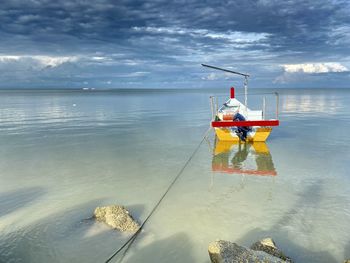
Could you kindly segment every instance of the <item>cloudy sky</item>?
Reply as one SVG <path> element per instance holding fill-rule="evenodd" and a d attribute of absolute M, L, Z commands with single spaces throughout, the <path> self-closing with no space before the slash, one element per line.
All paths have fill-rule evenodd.
<path fill-rule="evenodd" d="M 202 67 L 201 62 L 251 74 L 250 87 L 350 87 L 350 1 L 330 0 L 298 0 L 290 1 L 270 0 L 242 1 L 190 0 L 168 1 L 96 0 L 92 1 L 74 0 L 1 0 L 0 16 L 0 88 L 81 88 L 85 87 L 104 88 L 188 88 L 213 87 L 234 84 L 240 85 L 242 79 Z"/>

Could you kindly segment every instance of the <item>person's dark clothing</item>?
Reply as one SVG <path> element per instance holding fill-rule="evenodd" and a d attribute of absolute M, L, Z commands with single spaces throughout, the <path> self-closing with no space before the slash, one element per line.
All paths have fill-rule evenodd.
<path fill-rule="evenodd" d="M 244 141 L 245 141 L 247 137 L 247 133 L 252 130 L 251 129 L 251 128 L 247 126 L 240 126 L 238 127 L 236 132 L 240 134 L 236 134 Z M 244 116 L 242 114 L 238 113 L 236 113 L 233 117 L 233 121 L 244 121 L 246 120 Z"/>

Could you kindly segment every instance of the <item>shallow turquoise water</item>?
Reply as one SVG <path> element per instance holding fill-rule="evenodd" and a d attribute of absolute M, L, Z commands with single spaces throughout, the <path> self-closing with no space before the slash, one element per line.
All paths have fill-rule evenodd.
<path fill-rule="evenodd" d="M 112 92 L 0 92 L 0 262 L 103 262 L 128 239 L 129 235 L 111 231 L 102 224 L 88 220 L 96 206 L 116 203 L 125 205 L 139 222 L 143 222 L 164 191 L 196 148 L 210 124 L 209 95 L 229 95 L 228 90 L 184 91 L 138 91 Z M 268 155 L 257 153 L 251 145 L 239 152 L 237 144 L 221 155 L 215 155 L 215 140 L 213 134 L 204 142 L 181 176 L 124 257 L 115 257 L 114 262 L 182 262 L 209 262 L 207 251 L 208 243 L 216 239 L 231 240 L 247 246 L 264 236 L 272 236 L 280 247 L 297 262 L 339 262 L 350 257 L 350 198 L 347 191 L 350 183 L 349 168 L 350 90 L 280 90 L 280 127 L 274 129 L 267 143 Z M 275 175 L 256 176 L 250 172 L 266 169 Z M 253 96 L 248 105 L 261 105 L 260 97 Z M 251 90 L 251 93 L 262 93 L 267 91 Z M 273 113 L 273 101 L 268 107 Z"/>

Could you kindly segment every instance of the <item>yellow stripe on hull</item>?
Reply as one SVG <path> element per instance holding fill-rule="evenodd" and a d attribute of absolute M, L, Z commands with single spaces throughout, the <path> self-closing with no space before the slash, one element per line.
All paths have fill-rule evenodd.
<path fill-rule="evenodd" d="M 265 142 L 273 129 L 270 127 L 258 127 L 260 128 L 255 128 L 253 131 L 248 134 L 247 141 L 256 142 Z M 238 142 L 239 138 L 231 128 L 215 128 L 215 131 L 217 136 L 220 141 L 227 141 Z"/>

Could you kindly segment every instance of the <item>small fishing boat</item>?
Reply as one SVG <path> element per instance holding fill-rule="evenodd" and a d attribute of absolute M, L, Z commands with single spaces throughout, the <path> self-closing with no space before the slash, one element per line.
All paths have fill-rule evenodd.
<path fill-rule="evenodd" d="M 218 105 L 217 98 L 211 96 L 211 102 L 212 118 L 211 125 L 215 130 L 215 132 L 219 140 L 224 141 L 240 141 L 263 142 L 267 140 L 274 126 L 279 126 L 278 113 L 279 98 L 278 93 L 274 93 L 276 97 L 276 108 L 275 119 L 265 119 L 266 113 L 265 97 L 263 97 L 263 110 L 253 110 L 248 107 L 248 74 L 238 72 L 208 65 L 202 63 L 202 66 L 234 74 L 239 75 L 244 77 L 244 92 L 245 100 L 243 104 L 235 98 L 235 89 L 231 86 L 230 97 L 219 109 Z M 242 129 L 245 133 L 242 138 Z M 241 118 L 234 118 L 239 115 Z"/>

